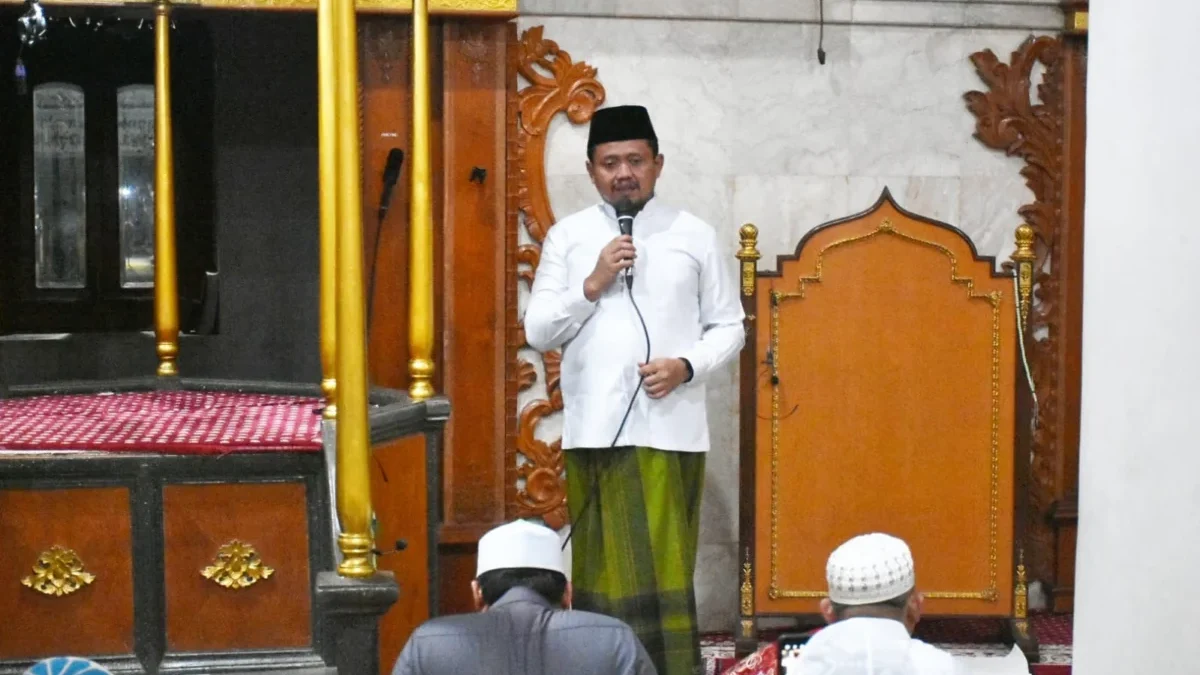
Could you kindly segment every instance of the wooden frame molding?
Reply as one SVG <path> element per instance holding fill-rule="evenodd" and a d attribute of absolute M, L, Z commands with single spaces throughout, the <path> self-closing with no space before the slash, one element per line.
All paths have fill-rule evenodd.
<path fill-rule="evenodd" d="M 532 285 L 540 255 L 540 245 L 555 220 L 548 193 L 545 169 L 545 153 L 548 127 L 555 116 L 564 112 L 573 124 L 586 124 L 607 95 L 596 77 L 596 69 L 583 62 L 574 62 L 568 52 L 543 37 L 543 26 L 535 26 L 521 34 L 516 55 L 516 72 L 530 84 L 517 93 L 515 163 L 510 163 L 509 190 L 517 205 L 509 228 L 517 234 L 522 223 L 532 242 L 516 247 L 516 273 L 510 282 L 515 290 L 520 280 Z M 530 401 L 518 413 L 515 399 L 510 414 L 517 415 L 518 427 L 515 447 L 507 447 L 505 461 L 512 472 L 510 515 L 517 517 L 541 516 L 554 529 L 567 524 L 566 497 L 561 439 L 548 442 L 537 437 L 537 428 L 544 419 L 561 411 L 563 404 L 559 383 L 560 353 L 554 350 L 542 356 L 547 397 Z M 514 291 L 508 309 L 510 330 L 506 331 L 510 357 L 509 374 L 517 379 L 519 392 L 530 389 L 539 377 L 535 365 L 516 354 L 527 345 Z"/>
<path fill-rule="evenodd" d="M 317 0 L 175 0 L 169 4 L 179 7 L 236 10 L 269 11 L 317 11 Z M 432 15 L 472 15 L 496 17 L 515 17 L 518 12 L 518 0 L 429 0 L 429 10 Z M 119 7 L 124 8 L 143 6 L 148 10 L 152 8 L 157 0 L 41 0 L 46 7 L 63 6 Z M 356 7 L 361 12 L 411 14 L 413 6 L 412 0 L 356 0 Z M 0 0 L 0 5 L 6 4 L 21 5 L 25 0 Z"/>
<path fill-rule="evenodd" d="M 1056 593 L 1055 610 L 1069 608 L 1056 600 L 1064 583 L 1063 570 L 1073 566 L 1060 543 L 1062 524 L 1051 519 L 1052 514 L 1062 510 L 1064 500 L 1073 502 L 1077 493 L 1082 295 L 1084 87 L 1087 51 L 1078 38 L 1045 36 L 1026 39 L 1004 64 L 990 49 L 969 56 L 988 90 L 965 93 L 967 107 L 977 119 L 975 138 L 986 146 L 1026 161 L 1021 172 L 1035 199 L 1017 210 L 1035 233 L 1034 295 L 1028 333 L 1028 355 L 1036 389 L 1039 412 L 1033 433 L 1027 561 L 1033 578 L 1053 583 Z M 1032 71 L 1039 62 L 1046 70 L 1037 87 L 1037 103 L 1031 102 Z"/>

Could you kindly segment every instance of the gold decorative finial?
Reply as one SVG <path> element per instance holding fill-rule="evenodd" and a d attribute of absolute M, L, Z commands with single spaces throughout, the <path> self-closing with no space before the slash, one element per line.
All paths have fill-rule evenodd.
<path fill-rule="evenodd" d="M 748 223 L 739 228 L 739 235 L 741 247 L 735 256 L 741 261 L 741 269 L 742 291 L 744 296 L 752 296 L 754 292 L 756 279 L 756 265 L 761 256 L 757 248 L 758 229 L 755 225 Z"/>
<path fill-rule="evenodd" d="M 1086 36 L 1089 31 L 1089 13 L 1088 9 L 1071 9 L 1065 13 L 1065 26 L 1066 32 L 1070 35 L 1079 35 Z"/>
<path fill-rule="evenodd" d="M 409 397 L 414 401 L 422 401 L 431 398 L 435 393 L 432 382 L 435 367 L 432 360 L 418 358 L 410 360 L 410 371 L 411 381 L 409 389 Z"/>
<path fill-rule="evenodd" d="M 271 576 L 276 570 L 262 563 L 258 553 L 252 545 L 234 539 L 220 548 L 213 563 L 200 572 L 204 577 L 223 587 L 235 590 L 247 588 Z"/>
<path fill-rule="evenodd" d="M 1027 578 L 1022 549 L 1018 550 L 1018 563 L 1016 573 L 1016 583 L 1014 589 L 1014 612 L 1015 625 L 1020 634 L 1024 636 L 1028 634 L 1028 624 L 1027 619 L 1028 605 Z"/>
<path fill-rule="evenodd" d="M 1033 245 L 1035 234 L 1033 228 L 1029 225 L 1023 223 L 1016 228 L 1015 237 L 1017 248 L 1012 257 L 1017 261 L 1025 260 L 1032 261 L 1034 256 Z"/>
<path fill-rule="evenodd" d="M 740 588 L 741 596 L 741 614 L 744 616 L 749 616 L 753 614 L 753 585 L 751 580 L 752 572 L 752 565 L 749 559 L 749 551 L 747 548 L 746 555 L 746 559 L 742 567 L 742 583 Z"/>
<path fill-rule="evenodd" d="M 40 554 L 32 569 L 33 574 L 22 579 L 21 584 L 47 596 L 59 597 L 71 594 L 94 582 L 95 576 L 85 570 L 83 563 L 74 551 L 57 545 Z"/>
<path fill-rule="evenodd" d="M 1019 305 L 1021 324 L 1026 326 L 1031 306 L 1033 282 L 1033 268 L 1036 258 L 1036 253 L 1034 248 L 1035 232 L 1029 224 L 1022 224 L 1016 228 L 1015 236 L 1016 248 L 1010 259 L 1017 265 Z"/>

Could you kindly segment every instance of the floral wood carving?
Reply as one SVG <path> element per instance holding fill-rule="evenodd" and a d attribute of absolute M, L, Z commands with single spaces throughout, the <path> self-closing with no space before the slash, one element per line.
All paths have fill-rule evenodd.
<path fill-rule="evenodd" d="M 406 42 L 399 37 L 393 24 L 376 23 L 372 22 L 359 29 L 359 36 L 360 42 L 365 42 L 377 70 L 379 79 L 384 83 L 391 83 L 393 70 L 401 61 Z"/>
<path fill-rule="evenodd" d="M 72 594 L 93 583 L 96 577 L 85 569 L 84 565 L 75 551 L 56 545 L 40 554 L 32 569 L 32 574 L 23 578 L 21 584 L 47 596 L 60 597 Z"/>
<path fill-rule="evenodd" d="M 1056 468 L 1063 450 L 1055 422 L 1062 412 L 1058 362 L 1065 306 L 1061 298 L 1061 281 L 1055 273 L 1061 256 L 1064 122 L 1062 44 L 1057 37 L 1028 38 L 1010 55 L 1011 63 L 1002 63 L 990 49 L 978 52 L 969 57 L 989 92 L 972 91 L 964 95 L 969 109 L 977 117 L 976 138 L 988 147 L 1025 160 L 1021 173 L 1034 195 L 1034 201 L 1019 208 L 1018 213 L 1035 231 L 1034 298 L 1028 332 L 1033 338 L 1028 356 L 1038 396 L 1039 414 L 1034 432 L 1030 490 L 1029 555 L 1034 578 L 1053 579 L 1054 533 L 1046 518 L 1055 498 L 1058 481 Z M 1046 69 L 1037 90 L 1039 104 L 1030 101 L 1032 70 L 1040 62 Z"/>
<path fill-rule="evenodd" d="M 516 248 L 517 280 L 532 283 L 540 257 L 540 244 L 555 221 L 547 188 L 544 162 L 548 128 L 555 116 L 564 112 L 573 124 L 586 124 L 605 98 L 605 90 L 596 78 L 596 69 L 582 62 L 576 62 L 554 42 L 543 38 L 543 26 L 527 29 L 521 36 L 517 46 L 517 72 L 530 84 L 517 94 L 516 163 L 509 183 L 514 190 L 519 216 L 532 242 Z M 514 476 L 525 484 L 515 490 L 515 514 L 519 517 L 542 516 L 551 527 L 559 528 L 567 523 L 564 465 L 560 439 L 549 443 L 536 437 L 536 430 L 542 421 L 563 409 L 562 396 L 559 386 L 561 353 L 554 351 L 542 356 L 545 374 L 546 398 L 529 402 L 519 411 L 516 450 L 520 457 L 511 460 L 520 463 Z M 536 366 L 518 356 L 510 368 L 515 369 L 519 390 L 524 391 L 533 386 L 537 378 Z M 509 312 L 516 329 L 510 333 L 517 349 L 527 347 L 523 327 L 517 320 L 517 306 L 512 302 Z"/>

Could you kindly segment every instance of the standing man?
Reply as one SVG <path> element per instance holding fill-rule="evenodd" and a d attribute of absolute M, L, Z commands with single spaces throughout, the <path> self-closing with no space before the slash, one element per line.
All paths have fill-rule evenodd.
<path fill-rule="evenodd" d="M 619 617 L 634 629 L 662 675 L 691 675 L 701 668 L 693 579 L 695 568 L 705 454 L 709 447 L 704 381 L 738 354 L 746 339 L 732 256 L 723 256 L 713 228 L 693 215 L 664 204 L 654 193 L 664 162 L 648 112 L 638 105 L 597 110 L 589 130 L 587 171 L 604 202 L 559 220 L 545 239 L 524 323 L 528 343 L 542 352 L 562 347 L 561 380 L 564 414 L 562 446 L 566 456 L 568 503 L 573 523 L 573 579 L 576 607 Z M 620 220 L 633 224 L 623 235 Z"/>

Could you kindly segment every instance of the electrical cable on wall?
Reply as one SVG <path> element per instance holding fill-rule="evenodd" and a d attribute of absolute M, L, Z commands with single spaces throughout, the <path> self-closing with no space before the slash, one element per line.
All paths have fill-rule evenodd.
<path fill-rule="evenodd" d="M 826 62 L 826 53 L 823 48 L 823 42 L 825 21 L 824 16 L 824 0 L 818 0 L 819 18 L 818 22 L 819 32 L 817 55 L 819 63 L 823 66 Z"/>
<path fill-rule="evenodd" d="M 1026 351 L 1024 328 L 1025 318 L 1021 309 L 1018 277 L 1019 271 L 1014 267 L 1013 274 L 1014 296 L 1014 303 L 1016 318 L 1019 350 L 1024 372 L 1031 396 L 1031 431 L 1036 429 L 1039 411 L 1037 394 Z"/>

